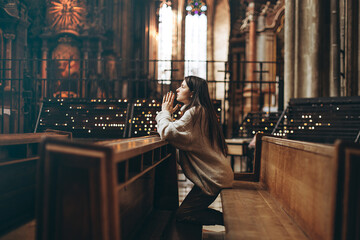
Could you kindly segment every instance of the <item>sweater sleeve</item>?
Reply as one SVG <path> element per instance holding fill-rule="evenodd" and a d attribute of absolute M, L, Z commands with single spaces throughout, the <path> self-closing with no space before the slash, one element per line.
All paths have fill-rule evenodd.
<path fill-rule="evenodd" d="M 193 109 L 190 109 L 184 113 L 184 114 L 179 120 L 173 121 L 171 115 L 169 111 L 160 111 L 156 117 L 157 125 L 157 130 L 162 140 L 166 140 L 177 148 L 181 150 L 190 150 L 192 143 L 192 138 L 191 129 L 193 128 L 192 119 L 192 113 Z"/>

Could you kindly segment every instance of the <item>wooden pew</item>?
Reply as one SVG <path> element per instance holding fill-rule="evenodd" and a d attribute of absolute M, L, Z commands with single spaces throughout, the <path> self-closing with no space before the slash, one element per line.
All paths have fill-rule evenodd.
<path fill-rule="evenodd" d="M 254 182 L 237 181 L 232 189 L 226 189 L 221 192 L 227 240 L 252 239 L 359 239 L 360 217 L 360 183 L 359 179 L 360 165 L 360 144 L 338 142 L 334 145 L 328 145 L 297 141 L 261 135 L 257 136 L 255 160 Z"/>
<path fill-rule="evenodd" d="M 38 146 L 42 138 L 46 137 L 59 138 L 67 138 L 71 137 L 71 133 L 49 132 L 47 133 L 4 134 L 0 135 L 0 236 L 11 230 L 34 218 L 35 208 L 36 165 L 39 158 L 38 150 Z"/>
<path fill-rule="evenodd" d="M 100 239 L 104 240 L 137 239 L 165 239 L 168 233 L 166 229 L 170 223 L 174 212 L 178 207 L 177 171 L 175 157 L 175 149 L 157 136 L 150 136 L 131 139 L 107 141 L 96 144 L 87 144 L 49 139 L 43 143 L 41 161 L 39 167 L 39 187 L 37 219 L 37 240 L 54 239 Z"/>

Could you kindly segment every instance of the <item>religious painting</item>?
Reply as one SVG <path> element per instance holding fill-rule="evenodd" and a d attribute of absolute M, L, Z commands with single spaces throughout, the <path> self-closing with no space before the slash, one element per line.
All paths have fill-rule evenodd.
<path fill-rule="evenodd" d="M 79 48 L 68 43 L 59 43 L 52 53 L 52 63 L 54 77 L 53 92 L 53 97 L 77 97 L 77 86 L 80 79 L 80 53 Z"/>
<path fill-rule="evenodd" d="M 83 0 L 52 0 L 48 9 L 48 13 L 50 25 L 50 28 L 55 30 L 59 32 L 72 32 L 73 34 L 77 34 L 79 26 L 84 23 L 86 15 L 86 8 Z"/>

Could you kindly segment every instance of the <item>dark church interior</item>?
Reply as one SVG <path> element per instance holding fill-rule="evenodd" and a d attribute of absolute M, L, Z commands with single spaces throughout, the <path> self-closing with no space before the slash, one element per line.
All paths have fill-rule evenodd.
<path fill-rule="evenodd" d="M 360 4 L 357 0 L 55 0 L 0 0 L 0 240 L 86 240 L 90 239 L 109 240 L 216 240 L 267 239 L 360 240 Z M 212 107 L 227 146 L 226 159 L 234 174 L 232 187 L 222 189 L 210 207 L 222 212 L 223 224 L 211 226 L 178 222 L 176 218 L 177 209 L 196 182 L 188 177 L 180 162 L 179 149 L 161 136 L 156 117 L 163 109 L 165 95 L 169 92 L 175 93 L 188 76 L 197 76 L 206 82 Z M 172 122 L 181 122 L 185 114 L 180 108 L 169 115 Z M 184 103 L 175 99 L 174 105 L 186 107 Z"/>

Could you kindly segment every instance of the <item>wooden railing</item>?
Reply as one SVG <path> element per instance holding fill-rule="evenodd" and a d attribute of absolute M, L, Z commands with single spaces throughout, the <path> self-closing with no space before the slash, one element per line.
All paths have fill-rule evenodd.
<path fill-rule="evenodd" d="M 39 157 L 39 152 L 38 150 L 40 141 L 45 137 L 58 138 L 71 138 L 71 133 L 49 132 L 47 133 L 40 133 L 34 134 L 30 133 L 20 134 L 4 134 L 0 135 L 0 235 L 1 235 L 13 229 L 34 218 L 35 208 L 36 169 L 37 164 Z"/>

